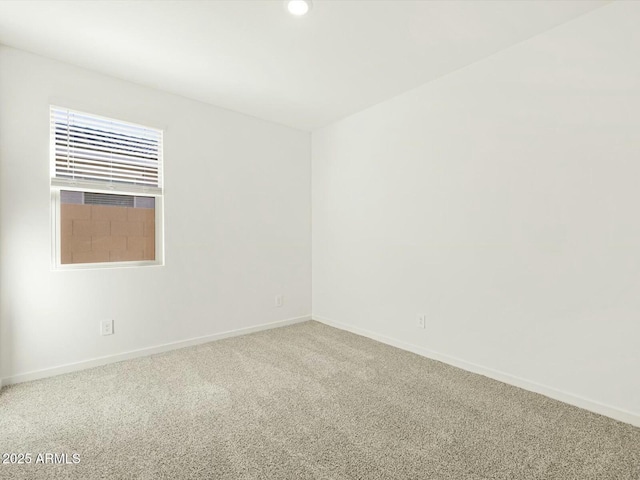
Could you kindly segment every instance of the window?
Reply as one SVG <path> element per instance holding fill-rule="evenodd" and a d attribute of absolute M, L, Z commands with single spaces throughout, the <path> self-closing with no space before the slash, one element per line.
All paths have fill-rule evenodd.
<path fill-rule="evenodd" d="M 79 266 L 156 265 L 162 263 L 162 131 L 147 127 L 57 107 L 51 107 L 51 184 L 53 219 L 53 255 L 55 268 L 67 268 Z"/>

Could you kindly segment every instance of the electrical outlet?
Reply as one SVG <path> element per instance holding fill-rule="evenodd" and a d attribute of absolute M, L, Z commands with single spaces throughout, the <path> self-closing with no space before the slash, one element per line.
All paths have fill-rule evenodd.
<path fill-rule="evenodd" d="M 425 329 L 426 327 L 426 315 L 418 315 L 417 320 L 417 326 L 420 328 Z"/>
<path fill-rule="evenodd" d="M 282 307 L 283 305 L 284 300 L 283 295 L 276 295 L 275 300 L 275 307 Z"/>
<path fill-rule="evenodd" d="M 104 336 L 107 335 L 112 335 L 114 332 L 114 321 L 111 319 L 107 320 L 105 320 L 101 321 L 100 326 L 100 334 Z"/>

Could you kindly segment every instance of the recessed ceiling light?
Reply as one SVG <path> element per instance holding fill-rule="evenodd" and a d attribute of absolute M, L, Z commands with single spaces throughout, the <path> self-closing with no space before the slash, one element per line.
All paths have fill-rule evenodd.
<path fill-rule="evenodd" d="M 288 0 L 286 2 L 287 10 L 293 15 L 302 16 L 308 13 L 311 8 L 312 4 L 311 0 Z"/>

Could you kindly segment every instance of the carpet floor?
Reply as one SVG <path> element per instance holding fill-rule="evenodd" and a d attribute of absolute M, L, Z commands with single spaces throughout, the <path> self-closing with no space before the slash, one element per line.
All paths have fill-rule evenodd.
<path fill-rule="evenodd" d="M 4 388 L 0 393 L 0 452 L 32 453 L 31 465 L 0 464 L 1 479 L 337 479 L 409 479 L 478 480 L 483 479 L 640 480 L 640 429 L 526 391 L 315 322 L 308 322 Z M 68 465 L 36 462 L 38 453 L 66 453 Z M 79 455 L 79 463 L 73 464 L 73 454 Z"/>

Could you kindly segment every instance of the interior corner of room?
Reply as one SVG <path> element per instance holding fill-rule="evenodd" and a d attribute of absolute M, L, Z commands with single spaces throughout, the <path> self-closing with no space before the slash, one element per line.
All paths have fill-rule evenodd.
<path fill-rule="evenodd" d="M 306 393 L 299 367 L 313 371 L 308 389 L 323 402 L 332 397 L 330 375 L 354 380 L 338 384 L 350 416 L 340 417 L 333 434 L 363 414 L 355 397 L 367 391 L 357 383 L 392 378 L 384 365 L 397 366 L 399 389 L 423 375 L 438 379 L 437 388 L 465 384 L 464 394 L 515 409 L 502 385 L 523 389 L 535 408 L 557 408 L 529 396 L 531 392 L 640 428 L 640 223 L 638 219 L 640 163 L 640 2 L 519 2 L 521 10 L 502 2 L 314 2 L 303 18 L 292 18 L 280 2 L 201 2 L 202 12 L 211 14 L 211 28 L 175 2 L 153 7 L 151 2 L 128 2 L 132 15 L 113 31 L 125 34 L 130 20 L 152 9 L 159 23 L 175 13 L 176 44 L 163 37 L 159 48 L 151 48 L 140 36 L 121 37 L 108 47 L 99 27 L 90 47 L 107 52 L 96 56 L 64 35 L 46 44 L 56 26 L 46 25 L 46 1 L 38 16 L 17 1 L 0 5 L 0 387 L 12 388 L 30 381 L 86 373 L 86 382 L 109 382 L 109 375 L 91 368 L 139 359 L 120 368 L 133 373 L 155 359 L 172 374 L 167 383 L 189 381 L 188 410 L 202 398 L 222 409 L 230 394 L 198 380 L 202 368 L 228 367 L 229 379 L 241 371 L 262 388 L 281 381 L 283 390 Z M 50 110 L 52 105 L 162 131 L 163 197 L 136 222 L 77 224 L 80 268 L 61 264 L 58 188 L 52 187 Z M 117 228 L 123 248 L 111 269 L 87 260 L 99 228 Z M 96 25 L 116 24 L 116 6 L 96 1 Z M 221 39 L 204 60 L 197 31 L 210 30 Z M 332 473 L 329 466 L 307 478 L 357 478 L 357 468 Z M 148 70 L 133 57 L 116 58 L 127 40 L 151 66 Z M 272 446 L 297 436 L 292 427 L 262 442 Z M 260 399 L 288 426 L 285 408 Z M 447 365 L 413 363 L 406 351 Z M 289 410 L 300 413 L 311 407 L 292 398 Z M 201 60 L 202 78 L 180 76 L 181 69 L 193 73 Z M 112 214 L 131 219 L 134 203 Z M 172 366 L 169 357 L 184 363 L 184 379 Z M 419 404 L 419 394 L 406 403 L 392 403 L 400 409 Z M 284 446 L 269 458 L 291 460 Z M 471 372 L 503 383 L 487 386 Z M 186 347 L 185 358 L 161 356 Z M 350 26 L 361 8 L 371 15 Z M 90 6 L 84 3 L 77 18 L 89 18 Z M 445 29 L 434 14 L 459 26 Z M 174 61 L 172 72 L 161 63 L 166 56 Z M 277 418 L 263 420 L 276 433 Z M 344 332 L 380 342 L 368 343 Z M 341 455 L 327 446 L 341 466 Z M 637 429 L 623 437 L 638 439 Z M 572 417 L 563 410 L 555 418 Z"/>

